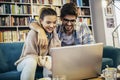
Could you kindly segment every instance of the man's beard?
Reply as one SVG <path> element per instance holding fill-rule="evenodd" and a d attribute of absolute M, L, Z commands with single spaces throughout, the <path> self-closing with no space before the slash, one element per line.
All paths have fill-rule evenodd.
<path fill-rule="evenodd" d="M 74 28 L 73 25 L 71 29 L 66 29 L 65 25 L 63 28 L 65 33 L 72 33 L 74 29 Z M 68 25 L 68 27 L 69 27 L 69 26 Z"/>

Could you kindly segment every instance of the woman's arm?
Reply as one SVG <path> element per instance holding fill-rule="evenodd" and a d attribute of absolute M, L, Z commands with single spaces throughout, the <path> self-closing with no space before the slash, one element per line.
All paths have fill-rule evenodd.
<path fill-rule="evenodd" d="M 30 28 L 31 29 L 37 32 L 38 32 L 38 45 L 39 43 L 41 47 L 47 47 L 48 45 L 48 40 L 45 32 L 38 22 L 32 22 L 32 24 L 31 22 L 29 26 Z"/>

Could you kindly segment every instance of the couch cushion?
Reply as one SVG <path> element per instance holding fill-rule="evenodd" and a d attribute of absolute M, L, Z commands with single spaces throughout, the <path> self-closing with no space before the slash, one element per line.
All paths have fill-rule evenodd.
<path fill-rule="evenodd" d="M 114 63 L 113 67 L 117 67 L 120 63 L 120 48 L 118 48 L 111 46 L 104 46 L 103 55 L 104 58 L 108 58 L 108 57 L 112 59 L 113 61 L 113 65 Z"/>
<path fill-rule="evenodd" d="M 3 52 L 5 56 L 5 58 L 7 62 L 7 63 L 9 66 L 9 71 L 15 70 L 16 68 L 16 66 L 14 64 L 17 59 L 18 61 L 18 59 L 20 56 L 22 51 L 23 43 L 21 42 L 13 42 L 11 43 L 0 43 L 0 48 Z"/>
<path fill-rule="evenodd" d="M 113 60 L 110 58 L 102 58 L 102 70 L 106 68 L 106 65 L 110 66 L 108 67 L 113 67 Z"/>
<path fill-rule="evenodd" d="M 7 62 L 5 58 L 5 56 L 0 48 L 0 73 L 2 73 L 8 71 L 8 66 Z"/>
<path fill-rule="evenodd" d="M 0 76 L 0 80 L 20 80 L 20 78 L 21 72 L 15 71 L 11 71 L 9 72 L 1 73 Z M 43 77 L 42 73 L 40 72 L 36 72 L 35 79 L 35 80 Z"/>
<path fill-rule="evenodd" d="M 0 74 L 0 80 L 20 80 L 20 73 L 22 72 L 15 71 L 12 71 L 8 72 Z"/>

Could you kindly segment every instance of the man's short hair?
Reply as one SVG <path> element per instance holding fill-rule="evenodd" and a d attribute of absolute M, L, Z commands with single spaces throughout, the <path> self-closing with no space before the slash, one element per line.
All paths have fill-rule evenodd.
<path fill-rule="evenodd" d="M 77 17 L 77 5 L 76 7 L 75 3 L 67 3 L 65 4 L 64 4 L 61 10 L 61 14 L 60 17 L 62 18 L 66 16 L 67 15 L 73 15 Z"/>

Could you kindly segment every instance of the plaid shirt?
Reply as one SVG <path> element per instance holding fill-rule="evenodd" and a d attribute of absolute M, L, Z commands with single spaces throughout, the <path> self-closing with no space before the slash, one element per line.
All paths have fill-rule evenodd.
<path fill-rule="evenodd" d="M 92 44 L 92 43 L 95 43 L 95 41 L 93 35 L 91 34 L 91 32 L 89 28 L 85 23 L 83 23 L 76 26 L 75 26 L 75 30 L 74 30 L 72 35 L 73 35 L 73 38 L 74 38 L 74 44 L 73 44 L 73 42 L 71 42 L 72 44 L 69 44 L 69 45 L 77 45 L 78 44 L 84 45 L 84 44 Z M 61 40 L 62 44 L 61 44 L 62 46 L 68 46 L 66 45 L 68 42 L 66 42 L 66 44 L 63 43 L 63 34 L 65 34 L 65 32 L 64 33 L 63 26 L 62 25 L 58 26 L 57 31 L 59 38 Z M 67 37 L 67 36 L 64 36 L 64 37 Z M 70 41 L 70 40 L 69 41 Z M 72 40 L 71 41 L 72 41 Z"/>

